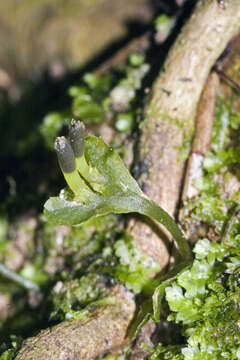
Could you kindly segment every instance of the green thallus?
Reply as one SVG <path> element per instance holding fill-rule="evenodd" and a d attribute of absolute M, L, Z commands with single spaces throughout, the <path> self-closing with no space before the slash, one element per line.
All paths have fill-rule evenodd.
<path fill-rule="evenodd" d="M 104 215 L 111 212 L 118 213 L 124 213 L 137 212 L 144 215 L 152 217 L 166 227 L 173 237 L 176 243 L 179 252 L 185 261 L 191 260 L 191 251 L 187 242 L 178 226 L 170 215 L 160 207 L 145 196 L 117 153 L 110 147 L 105 144 L 102 139 L 92 136 L 85 137 L 85 128 L 83 122 L 72 120 L 69 132 L 70 142 L 64 137 L 60 137 L 56 139 L 55 146 L 58 158 L 59 164 L 67 183 L 72 191 L 72 195 L 65 191 L 61 192 L 59 197 L 51 198 L 45 203 L 45 213 L 52 222 L 59 224 L 77 225 L 85 221 L 94 216 Z"/>

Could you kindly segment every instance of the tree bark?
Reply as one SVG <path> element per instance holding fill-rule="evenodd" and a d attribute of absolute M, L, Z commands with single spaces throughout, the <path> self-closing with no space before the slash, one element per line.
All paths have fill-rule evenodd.
<path fill-rule="evenodd" d="M 202 166 L 204 157 L 210 149 L 214 119 L 215 107 L 216 103 L 216 99 L 219 83 L 219 77 L 214 70 L 209 76 L 205 85 L 198 105 L 198 109 L 196 117 L 195 131 L 191 154 L 188 161 L 184 182 L 182 196 L 181 198 L 183 203 L 187 200 L 195 196 L 199 193 L 195 186 L 195 181 L 200 178 L 203 174 Z"/>
<path fill-rule="evenodd" d="M 115 299 L 115 304 L 97 307 L 86 320 L 65 321 L 51 328 L 45 330 L 35 337 L 28 339 L 18 354 L 15 360 L 89 360 L 93 359 L 100 354 L 119 346 L 124 342 L 126 331 L 129 323 L 132 319 L 135 309 L 135 303 L 133 298 L 133 294 L 128 291 L 121 285 L 117 285 L 109 295 Z"/>

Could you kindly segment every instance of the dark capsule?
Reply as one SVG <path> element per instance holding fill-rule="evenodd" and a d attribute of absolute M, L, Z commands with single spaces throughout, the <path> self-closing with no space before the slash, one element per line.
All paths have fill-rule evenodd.
<path fill-rule="evenodd" d="M 64 173 L 72 173 L 76 168 L 75 158 L 74 155 L 73 150 L 66 138 L 64 136 L 62 137 L 57 137 L 55 141 L 55 148 L 57 155 L 59 164 L 61 168 Z"/>
<path fill-rule="evenodd" d="M 72 120 L 71 123 L 69 130 L 70 141 L 75 157 L 78 158 L 82 156 L 83 155 L 84 147 L 85 127 L 84 123 L 80 121 L 78 121 Z"/>

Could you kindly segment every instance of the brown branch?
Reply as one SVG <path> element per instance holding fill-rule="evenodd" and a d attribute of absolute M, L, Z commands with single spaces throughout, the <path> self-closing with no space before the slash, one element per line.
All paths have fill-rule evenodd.
<path fill-rule="evenodd" d="M 197 114 L 196 119 L 196 127 L 192 150 L 188 163 L 185 177 L 182 198 L 182 202 L 197 195 L 198 191 L 195 186 L 195 181 L 202 177 L 202 166 L 204 157 L 207 151 L 209 151 L 212 134 L 213 125 L 217 91 L 219 84 L 219 78 L 216 72 L 212 72 L 209 76 L 203 91 L 199 102 Z"/>
<path fill-rule="evenodd" d="M 86 320 L 65 321 L 51 328 L 45 330 L 35 337 L 28 339 L 18 354 L 15 360 L 64 360 L 69 359 L 88 360 L 93 359 L 98 355 L 123 344 L 127 328 L 133 316 L 135 309 L 135 303 L 132 294 L 121 285 L 117 285 L 112 291 L 110 295 L 115 298 L 115 305 L 108 305 L 96 308 Z"/>
<path fill-rule="evenodd" d="M 220 66 L 217 66 L 217 71 L 219 72 L 221 83 L 221 94 L 223 94 L 224 98 L 231 103 L 234 110 L 239 112 L 240 110 L 239 91 L 240 93 L 240 74 L 239 70 L 240 48 L 240 31 L 234 38 L 231 42 L 229 48 L 227 55 L 223 62 Z"/>

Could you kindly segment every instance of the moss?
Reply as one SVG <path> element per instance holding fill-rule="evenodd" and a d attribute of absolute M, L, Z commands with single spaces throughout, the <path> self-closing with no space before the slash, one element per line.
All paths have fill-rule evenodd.
<path fill-rule="evenodd" d="M 225 244 L 210 243 L 206 238 L 198 242 L 194 250 L 196 257 L 191 268 L 183 272 L 177 276 L 177 281 L 170 287 L 166 288 L 166 298 L 171 310 L 171 314 L 168 319 L 184 324 L 183 332 L 187 339 L 187 342 L 178 353 L 182 355 L 182 359 L 200 360 L 201 359 L 239 359 L 239 343 L 240 339 L 238 325 L 238 318 L 240 293 L 238 284 L 239 278 L 239 242 L 236 248 L 232 248 Z"/>
<path fill-rule="evenodd" d="M 22 338 L 20 337 L 14 336 L 16 335 L 11 335 L 10 338 L 10 345 L 11 347 L 3 352 L 0 356 L 0 360 L 13 360 L 15 357 L 17 353 L 21 346 L 22 342 Z M 1 352 L 1 347 L 4 348 L 5 344 L 1 344 L 0 346 L 0 350 Z"/>
<path fill-rule="evenodd" d="M 108 73 L 103 75 L 95 75 L 91 73 L 86 73 L 83 77 L 79 85 L 71 86 L 68 91 L 68 95 L 72 98 L 71 106 L 66 108 L 65 110 L 52 112 L 45 116 L 39 128 L 41 134 L 48 148 L 53 149 L 54 139 L 60 132 L 70 121 L 72 117 L 84 120 L 86 124 L 99 124 L 105 119 L 106 113 L 109 109 L 107 105 L 107 96 L 114 83 L 112 74 Z"/>
<path fill-rule="evenodd" d="M 206 155 L 203 162 L 203 167 L 204 173 L 202 178 L 197 180 L 195 184 L 196 188 L 200 190 L 200 195 L 188 201 L 184 208 L 186 216 L 185 219 L 189 217 L 190 221 L 197 222 L 202 222 L 206 223 L 214 228 L 216 232 L 220 233 L 224 223 L 227 221 L 229 211 L 239 203 L 239 191 L 237 183 L 239 176 L 239 165 L 240 161 L 238 139 L 238 130 L 240 126 L 240 118 L 239 114 L 233 111 L 231 105 L 222 98 L 218 96 L 213 133 L 210 150 Z M 236 190 L 230 188 L 230 182 L 235 178 Z M 229 191 L 231 194 L 229 197 Z"/>
<path fill-rule="evenodd" d="M 155 26 L 157 33 L 156 37 L 157 39 L 160 43 L 164 42 L 171 32 L 172 28 L 173 30 L 174 24 L 175 22 L 173 18 L 170 17 L 165 14 L 162 14 L 155 19 Z"/>
<path fill-rule="evenodd" d="M 140 101 L 136 99 L 137 92 L 141 89 L 143 80 L 149 69 L 149 65 L 145 61 L 144 55 L 133 53 L 129 59 L 129 63 L 123 66 L 118 70 L 108 72 L 102 75 L 97 75 L 93 73 L 85 73 L 80 81 L 68 89 L 68 94 L 71 98 L 71 104 L 63 110 L 49 113 L 44 117 L 39 127 L 39 131 L 43 138 L 48 149 L 53 150 L 54 139 L 60 132 L 69 123 L 72 118 L 83 120 L 86 125 L 96 125 L 101 123 L 107 118 L 116 119 L 116 129 L 119 131 L 129 132 L 135 127 L 135 118 L 139 117 L 139 106 Z M 124 127 L 121 123 L 117 112 L 128 111 L 127 116 L 128 120 L 124 122 Z M 124 116 L 122 113 L 119 117 Z"/>
<path fill-rule="evenodd" d="M 147 63 L 143 63 L 138 67 L 134 67 L 130 66 L 126 67 L 126 75 L 113 89 L 110 94 L 110 102 L 113 108 L 117 112 L 121 112 L 128 111 L 131 107 L 131 105 L 136 96 L 138 90 L 140 90 L 142 85 L 142 81 L 148 72 L 150 68 Z"/>
<path fill-rule="evenodd" d="M 117 219 L 114 215 L 111 214 L 104 217 L 98 217 L 91 219 L 80 225 L 76 227 L 71 228 L 71 230 L 64 239 L 64 245 L 66 248 L 75 252 L 83 252 L 84 257 L 84 247 L 91 239 L 91 242 L 95 242 L 96 249 L 98 249 L 100 244 L 104 242 L 105 239 L 111 237 L 111 231 L 116 223 Z"/>
<path fill-rule="evenodd" d="M 83 268 L 86 275 L 94 273 L 101 274 L 114 281 L 120 281 L 125 284 L 126 287 L 137 294 L 141 292 L 149 293 L 153 290 L 154 282 L 150 276 L 160 271 L 160 266 L 151 258 L 142 253 L 136 246 L 135 241 L 123 231 L 119 229 L 116 232 L 116 227 L 108 230 L 105 234 L 101 249 L 95 252 L 95 257 L 93 257 L 88 259 L 88 267 Z"/>
<path fill-rule="evenodd" d="M 49 149 L 53 149 L 53 140 L 63 127 L 65 125 L 68 123 L 70 115 L 66 112 L 59 113 L 57 112 L 52 112 L 45 116 L 39 129 L 41 134 L 44 139 L 46 145 Z"/>
<path fill-rule="evenodd" d="M 131 130 L 133 128 L 134 124 L 134 119 L 132 113 L 121 113 L 123 114 L 118 114 L 116 120 L 115 124 L 115 128 L 120 132 L 127 132 Z"/>
<path fill-rule="evenodd" d="M 79 279 L 72 280 L 64 283 L 58 282 L 55 286 L 52 293 L 53 299 L 53 303 L 54 309 L 51 314 L 51 317 L 58 320 L 71 319 L 75 318 L 75 315 L 79 315 L 79 310 L 83 309 L 88 305 L 102 297 L 106 295 L 105 284 L 106 280 L 103 276 L 96 274 L 90 274 L 83 276 Z"/>
<path fill-rule="evenodd" d="M 145 292 L 146 293 L 151 293 L 152 289 L 151 275 L 155 274 L 155 273 L 160 271 L 160 265 L 151 258 L 145 255 L 136 247 L 134 239 L 126 234 L 120 238 L 116 241 L 113 247 L 113 253 L 116 257 L 118 261 L 114 268 L 109 272 L 117 279 L 121 281 L 131 290 L 135 293 Z"/>

